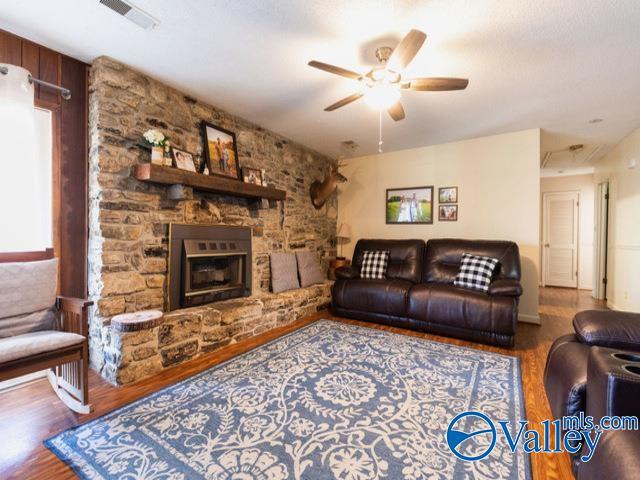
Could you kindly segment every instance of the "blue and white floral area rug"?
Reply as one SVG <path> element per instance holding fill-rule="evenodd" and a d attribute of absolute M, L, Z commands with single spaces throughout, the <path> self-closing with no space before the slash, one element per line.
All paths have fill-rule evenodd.
<path fill-rule="evenodd" d="M 476 462 L 459 461 L 448 448 L 445 435 L 449 423 L 459 412 L 478 410 L 495 419 L 515 421 L 525 417 L 518 359 L 363 327 L 322 320 L 104 416 L 64 432 L 44 442 L 82 478 L 163 479 L 171 480 L 204 478 L 229 480 L 332 479 L 358 480 L 377 479 L 529 479 L 529 462 L 523 454 L 512 454 L 503 442 L 499 442 L 488 457 Z"/>

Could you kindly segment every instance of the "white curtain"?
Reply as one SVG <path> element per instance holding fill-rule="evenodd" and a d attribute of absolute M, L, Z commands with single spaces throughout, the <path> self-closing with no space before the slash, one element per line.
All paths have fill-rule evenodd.
<path fill-rule="evenodd" d="M 0 252 L 40 251 L 52 246 L 52 122 L 51 112 L 23 105 L 6 103 L 0 106 Z"/>

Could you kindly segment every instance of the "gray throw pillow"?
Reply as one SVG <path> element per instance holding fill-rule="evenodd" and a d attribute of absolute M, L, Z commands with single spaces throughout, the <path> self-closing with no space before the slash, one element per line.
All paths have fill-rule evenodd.
<path fill-rule="evenodd" d="M 321 270 L 320 264 L 315 253 L 310 251 L 297 251 L 296 256 L 301 287 L 306 287 L 315 284 L 324 282 L 325 277 Z"/>
<path fill-rule="evenodd" d="M 271 280 L 272 292 L 277 293 L 284 291 L 299 288 L 300 286 L 298 279 L 296 257 L 294 253 L 279 252 L 270 254 Z"/>

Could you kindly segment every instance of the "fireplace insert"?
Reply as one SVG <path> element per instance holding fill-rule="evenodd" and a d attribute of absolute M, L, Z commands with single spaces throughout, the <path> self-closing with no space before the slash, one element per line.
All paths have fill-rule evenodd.
<path fill-rule="evenodd" d="M 251 228 L 240 227 L 172 224 L 170 228 L 169 288 L 168 310 L 172 310 L 200 305 L 226 299 L 251 295 Z"/>

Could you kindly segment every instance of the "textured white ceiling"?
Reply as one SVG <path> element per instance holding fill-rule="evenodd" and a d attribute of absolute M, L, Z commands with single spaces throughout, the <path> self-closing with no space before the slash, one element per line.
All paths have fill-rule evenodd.
<path fill-rule="evenodd" d="M 348 0 L 215 0 L 134 0 L 135 4 L 161 21 L 160 27 L 150 31 L 143 30 L 93 0 L 0 0 L 0 27 L 88 62 L 101 54 L 114 57 L 188 93 L 327 154 L 339 155 L 341 141 L 353 140 L 360 146 L 351 156 L 376 152 L 378 116 L 360 101 L 328 114 L 322 108 L 354 91 L 351 81 L 307 67 L 312 58 L 363 72 L 374 63 L 374 47 L 396 41 L 412 27 L 428 33 L 427 43 L 406 72 L 408 76 L 456 76 L 471 79 L 466 92 L 402 92 L 407 118 L 396 124 L 384 115 L 384 150 L 390 151 L 536 127 L 543 128 L 543 151 L 562 149 L 573 143 L 602 145 L 601 154 L 640 124 L 640 0 L 436 0 L 432 1 Z M 589 118 L 604 118 L 602 123 L 588 124 Z"/>

